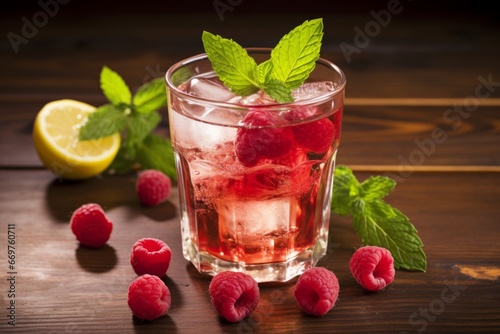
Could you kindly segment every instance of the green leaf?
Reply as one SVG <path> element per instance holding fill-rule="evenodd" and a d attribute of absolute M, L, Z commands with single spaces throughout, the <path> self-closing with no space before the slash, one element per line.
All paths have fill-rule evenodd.
<path fill-rule="evenodd" d="M 158 169 L 174 180 L 176 179 L 175 161 L 172 147 L 170 141 L 167 139 L 155 134 L 149 134 L 144 140 L 137 153 L 136 159 L 143 169 Z"/>
<path fill-rule="evenodd" d="M 101 71 L 100 76 L 100 86 L 103 93 L 106 97 L 113 105 L 118 106 L 123 104 L 128 105 L 131 103 L 131 98 L 132 96 L 129 88 L 121 76 L 106 66 L 104 66 Z"/>
<path fill-rule="evenodd" d="M 107 170 L 119 174 L 123 174 L 128 172 L 131 171 L 135 163 L 134 160 L 129 157 L 127 153 L 126 146 L 121 146 L 118 152 L 110 166 L 109 166 Z"/>
<path fill-rule="evenodd" d="M 313 19 L 315 20 L 306 21 L 302 24 L 291 31 L 282 38 L 272 51 L 271 58 L 273 65 L 273 76 L 284 83 L 290 90 L 299 87 L 309 76 L 315 67 L 316 61 L 320 57 L 321 42 L 323 35 L 323 23 L 322 19 Z"/>
<path fill-rule="evenodd" d="M 148 113 L 140 113 L 133 111 L 127 119 L 127 135 L 125 139 L 124 145 L 128 159 L 135 159 L 138 151 L 143 141 L 147 136 L 150 133 L 155 129 L 161 120 L 160 114 L 156 111 Z"/>
<path fill-rule="evenodd" d="M 265 85 L 271 78 L 270 76 L 272 72 L 272 63 L 270 59 L 269 59 L 257 65 L 257 69 L 255 72 L 256 79 L 258 84 L 260 87 L 264 87 Z"/>
<path fill-rule="evenodd" d="M 335 170 L 334 175 L 334 179 L 332 199 L 332 210 L 337 214 L 341 216 L 346 216 L 351 214 L 351 207 L 352 199 L 356 197 L 358 193 L 359 189 L 359 184 L 356 178 L 350 169 L 344 166 L 338 166 Z"/>
<path fill-rule="evenodd" d="M 376 200 L 363 208 L 363 212 L 358 212 L 353 215 L 354 227 L 364 245 L 374 245 L 388 249 L 391 253 L 394 259 L 394 264 L 396 269 L 404 269 L 411 270 L 426 271 L 426 256 L 422 249 L 423 244 L 415 228 L 403 213 L 380 200 Z"/>
<path fill-rule="evenodd" d="M 272 98 L 278 102 L 283 103 L 289 103 L 294 101 L 293 97 L 292 97 L 290 89 L 288 89 L 281 81 L 274 79 L 272 79 L 266 83 L 264 89 L 263 89 L 265 93 L 266 93 Z"/>
<path fill-rule="evenodd" d="M 116 133 L 122 131 L 125 126 L 126 119 L 126 115 L 123 108 L 117 107 L 111 104 L 106 104 L 96 109 L 93 113 L 89 114 L 87 122 L 84 125 L 80 130 L 79 135 L 79 140 L 87 140 L 103 138 Z"/>
<path fill-rule="evenodd" d="M 415 228 L 407 216 L 381 199 L 394 189 L 396 182 L 388 177 L 378 176 L 372 176 L 360 184 L 351 170 L 344 166 L 339 166 L 335 169 L 332 202 L 332 211 L 342 216 L 352 215 L 353 227 L 364 245 L 372 245 L 386 248 L 392 253 L 396 269 L 403 269 L 425 271 L 427 262 L 425 254 L 422 248 L 423 244 Z"/>
<path fill-rule="evenodd" d="M 243 96 L 253 94 L 259 90 L 259 86 L 255 78 L 255 73 L 257 69 L 257 65 L 254 59 L 248 55 L 247 51 L 234 41 L 222 37 L 218 35 L 214 35 L 208 32 L 204 31 L 202 35 L 202 39 L 205 50 L 214 70 L 222 82 L 231 90 L 236 94 Z"/>
<path fill-rule="evenodd" d="M 142 142 L 147 135 L 155 129 L 161 120 L 160 114 L 156 110 L 146 114 L 136 112 L 131 114 L 127 121 L 127 128 L 130 141 L 136 142 Z"/>
<path fill-rule="evenodd" d="M 158 109 L 166 105 L 167 101 L 166 96 L 166 88 L 165 79 L 160 77 L 152 80 L 146 83 L 139 88 L 133 98 L 134 109 L 139 112 L 143 113 L 147 113 Z"/>
<path fill-rule="evenodd" d="M 369 201 L 376 199 L 381 199 L 387 195 L 393 190 L 396 185 L 396 181 L 388 177 L 384 176 L 372 176 L 360 184 L 360 188 L 361 186 L 360 193 L 364 200 Z"/>

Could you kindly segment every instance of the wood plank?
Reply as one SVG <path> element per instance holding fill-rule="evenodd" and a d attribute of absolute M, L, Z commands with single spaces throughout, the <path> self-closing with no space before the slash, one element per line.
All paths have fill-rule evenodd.
<path fill-rule="evenodd" d="M 227 19 L 221 22 L 215 12 L 185 14 L 165 13 L 134 15 L 119 12 L 114 15 L 94 15 L 90 21 L 86 15 L 77 15 L 63 10 L 25 44 L 19 45 L 19 52 L 15 53 L 8 39 L 3 39 L 0 63 L 5 64 L 0 85 L 2 96 L 13 94 L 40 94 L 57 95 L 100 94 L 98 87 L 98 75 L 102 65 L 108 65 L 120 73 L 135 87 L 153 74 L 162 74 L 175 62 L 203 51 L 200 36 L 203 29 L 232 38 L 245 46 L 274 46 L 280 37 L 294 26 L 311 17 L 311 13 L 286 13 L 282 15 L 246 12 L 243 8 L 227 14 Z M 339 12 L 322 14 L 325 20 L 325 35 L 322 55 L 338 64 L 346 73 L 348 80 L 347 96 L 359 98 L 441 98 L 446 97 L 465 98 L 473 93 L 481 78 L 492 76 L 491 82 L 499 83 L 500 64 L 496 61 L 500 55 L 500 24 L 487 13 L 470 13 L 465 19 L 461 16 L 431 16 L 425 19 L 408 11 L 393 16 L 390 23 L 362 44 L 356 36 L 371 22 L 376 22 L 371 11 L 380 9 L 370 5 L 360 8 L 357 14 Z M 1 31 L 21 33 L 20 12 L 0 22 Z M 358 50 L 350 55 L 345 50 L 348 44 Z M 496 85 L 491 97 L 500 97 L 500 90 Z"/>
<path fill-rule="evenodd" d="M 338 162 L 344 164 L 372 166 L 383 165 L 400 167 L 400 172 L 410 172 L 421 166 L 498 166 L 500 161 L 500 152 L 498 148 L 498 123 L 497 119 L 498 107 L 479 107 L 472 112 L 466 112 L 461 106 L 435 107 L 414 107 L 400 106 L 377 107 L 351 106 L 347 105 L 344 111 L 342 140 L 338 156 Z"/>
<path fill-rule="evenodd" d="M 15 224 L 16 242 L 16 330 L 23 332 L 73 332 L 139 333 L 163 331 L 185 333 L 199 333 L 201 328 L 208 333 L 266 333 L 270 332 L 319 333 L 391 333 L 423 331 L 475 333 L 500 331 L 500 287 L 498 277 L 478 278 L 480 268 L 490 268 L 494 272 L 500 269 L 499 226 L 497 221 L 500 211 L 497 201 L 500 195 L 499 173 L 452 173 L 443 178 L 441 173 L 414 174 L 398 186 L 386 200 L 408 215 L 420 233 L 428 259 L 427 273 L 397 271 L 395 281 L 383 292 L 372 294 L 364 292 L 350 276 L 348 262 L 354 248 L 359 246 L 359 239 L 354 233 L 349 219 L 332 216 L 330 244 L 327 256 L 319 263 L 337 274 L 341 286 L 340 297 L 334 309 L 322 318 L 307 317 L 298 308 L 293 298 L 294 283 L 261 285 L 261 299 L 257 309 L 250 318 L 233 325 L 220 319 L 210 304 L 208 292 L 209 278 L 199 274 L 181 255 L 179 220 L 176 209 L 178 194 L 175 187 L 169 201 L 157 207 L 146 208 L 139 205 L 134 192 L 134 175 L 91 179 L 83 182 L 60 183 L 47 171 L 0 171 L 0 220 L 5 223 L 0 231 L 0 240 L 7 240 L 6 223 Z M 135 277 L 128 260 L 132 244 L 139 238 L 148 236 L 164 239 L 173 250 L 173 258 L 168 274 L 164 279 L 172 294 L 172 306 L 168 315 L 150 323 L 135 322 L 126 303 L 128 285 Z M 114 229 L 108 245 L 101 249 L 91 250 L 79 246 L 69 228 L 68 223 L 72 210 L 89 201 L 100 203 L 114 223 Z M 5 295 L 2 302 L 0 330 L 4 333 L 7 329 Z M 356 173 L 362 181 L 371 174 Z M 1 288 L 6 289 L 4 273 Z"/>
<path fill-rule="evenodd" d="M 465 108 L 453 109 L 452 105 L 435 107 L 425 106 L 379 106 L 351 105 L 347 104 L 344 111 L 342 140 L 338 155 L 338 164 L 353 165 L 374 170 L 383 166 L 393 166 L 388 168 L 403 173 L 425 168 L 434 168 L 438 166 L 463 167 L 477 171 L 484 167 L 488 168 L 500 166 L 500 123 L 498 119 L 498 107 L 480 106 L 474 111 L 468 112 Z M 6 101 L 2 105 L 11 112 L 0 113 L 0 167 L 42 167 L 36 153 L 31 139 L 32 125 L 36 114 L 49 99 L 41 99 L 34 102 L 29 100 L 24 102 Z M 162 112 L 164 119 L 158 130 L 159 134 L 168 135 L 165 108 Z M 96 105 L 103 104 L 105 100 L 101 97 L 83 101 Z M 440 129 L 444 131 L 438 136 Z"/>

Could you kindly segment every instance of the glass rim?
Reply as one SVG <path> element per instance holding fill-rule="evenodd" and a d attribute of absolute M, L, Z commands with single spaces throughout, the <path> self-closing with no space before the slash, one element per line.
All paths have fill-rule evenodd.
<path fill-rule="evenodd" d="M 316 64 L 321 64 L 339 75 L 339 82 L 332 91 L 313 98 L 297 101 L 285 103 L 257 104 L 241 104 L 222 101 L 218 101 L 204 98 L 191 95 L 181 90 L 171 82 L 171 77 L 174 72 L 182 67 L 195 62 L 208 59 L 207 53 L 201 53 L 196 55 L 189 57 L 175 63 L 169 68 L 165 74 L 165 80 L 167 85 L 167 89 L 172 91 L 177 95 L 196 102 L 221 108 L 232 109 L 254 109 L 258 108 L 275 109 L 287 109 L 294 108 L 298 106 L 319 104 L 333 98 L 335 96 L 344 90 L 346 85 L 346 78 L 344 72 L 336 65 L 332 62 L 324 58 L 320 57 L 316 60 Z M 245 50 L 250 53 L 270 53 L 272 49 L 270 48 L 255 47 L 245 48 Z"/>

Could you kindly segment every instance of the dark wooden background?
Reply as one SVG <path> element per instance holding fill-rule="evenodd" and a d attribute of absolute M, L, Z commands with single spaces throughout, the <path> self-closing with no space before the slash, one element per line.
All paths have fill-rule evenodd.
<path fill-rule="evenodd" d="M 284 1 L 140 1 L 129 3 L 114 1 L 28 1 L 4 2 L 0 11 L 0 77 L 0 333 L 203 333 L 457 333 L 500 332 L 500 200 L 500 15 L 488 1 L 399 1 L 398 11 L 382 27 L 371 12 L 380 13 L 395 1 L 330 2 L 313 0 L 294 5 Z M 200 275 L 181 256 L 176 187 L 169 201 L 155 208 L 140 207 L 134 193 L 135 174 L 96 178 L 81 182 L 60 182 L 43 167 L 36 154 L 31 137 L 34 116 L 46 102 L 67 97 L 99 106 L 105 102 L 98 85 L 99 72 L 104 64 L 115 70 L 134 88 L 153 77 L 162 76 L 169 66 L 185 57 L 202 52 L 201 33 L 204 29 L 235 40 L 244 46 L 274 46 L 282 35 L 308 18 L 324 17 L 325 31 L 322 56 L 340 65 L 348 78 L 346 105 L 338 164 L 350 166 L 361 180 L 375 174 L 394 176 L 399 184 L 387 200 L 408 215 L 423 239 L 429 267 L 426 273 L 398 271 L 394 283 L 381 293 L 365 293 L 350 276 L 347 263 L 355 247 L 360 245 L 349 219 L 332 216 L 329 252 L 320 264 L 336 272 L 342 289 L 336 307 L 323 318 L 306 317 L 297 307 L 292 294 L 294 283 L 261 286 L 262 300 L 251 318 L 232 325 L 220 319 L 210 305 L 208 291 L 209 278 Z M 149 236 L 164 239 L 175 253 L 165 281 L 173 294 L 170 314 L 151 323 L 135 322 L 126 304 L 127 285 L 136 277 L 128 262 L 130 248 L 137 239 Z M 85 202 L 100 202 L 116 226 L 107 246 L 97 251 L 78 246 L 67 224 L 72 211 Z M 16 224 L 16 327 L 8 325 L 9 291 L 7 253 L 8 224 Z M 9 39 L 15 34 L 26 39 L 15 48 Z M 166 110 L 158 132 L 167 136 Z M 213 3 L 229 7 L 220 17 Z M 38 25 L 34 32 L 23 28 L 27 22 Z M 357 47 L 349 57 L 341 49 Z M 370 35 L 368 40 L 356 37 L 360 31 Z M 44 6 L 53 14 L 44 16 Z"/>

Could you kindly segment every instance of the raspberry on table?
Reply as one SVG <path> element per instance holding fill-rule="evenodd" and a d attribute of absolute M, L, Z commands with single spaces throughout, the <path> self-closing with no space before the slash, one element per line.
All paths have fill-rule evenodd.
<path fill-rule="evenodd" d="M 349 263 L 350 270 L 353 276 L 359 284 L 369 291 L 379 291 L 383 289 L 393 281 L 395 275 L 394 262 L 392 255 L 388 249 L 376 246 L 364 246 L 356 250 L 352 256 Z"/>
<path fill-rule="evenodd" d="M 133 246 L 130 256 L 130 262 L 136 274 L 139 275 L 149 274 L 161 277 L 166 274 L 170 264 L 171 258 L 171 250 L 167 244 L 163 241 L 155 238 L 143 238 L 136 241 Z"/>
<path fill-rule="evenodd" d="M 339 291 L 339 283 L 335 274 L 326 268 L 319 267 L 315 267 L 305 271 L 299 278 L 295 286 L 294 295 L 297 302 L 300 308 L 307 313 L 316 316 L 323 316 L 333 308 L 337 300 Z"/>
<path fill-rule="evenodd" d="M 136 192 L 139 199 L 142 204 L 148 206 L 155 206 L 165 200 L 170 195 L 171 187 L 171 181 L 169 177 L 162 172 L 158 170 L 152 169 L 141 171 L 138 177 L 136 184 Z"/>
<path fill-rule="evenodd" d="M 74 211 L 70 220 L 70 226 L 73 233 L 81 244 L 87 246 L 95 248 L 99 248 L 106 244 L 109 239 L 113 226 L 112 222 L 107 217 L 101 206 L 95 203 L 89 203 L 81 206 Z"/>
<path fill-rule="evenodd" d="M 218 273 L 212 280 L 209 286 L 209 291 L 211 298 L 211 302 L 221 316 L 230 322 L 238 322 L 250 315 L 255 309 L 259 303 L 260 293 L 257 282 L 248 274 L 237 272 L 226 271 Z"/>
<path fill-rule="evenodd" d="M 259 110 L 253 110 L 248 113 L 244 119 L 245 128 L 238 129 L 235 147 L 236 155 L 241 163 L 248 167 L 254 166 L 262 159 L 273 159 L 281 157 L 290 151 L 293 145 L 293 138 L 291 130 L 285 127 L 278 127 L 280 122 L 279 118 L 270 112 Z"/>
<path fill-rule="evenodd" d="M 134 316 L 143 320 L 154 320 L 166 314 L 170 308 L 171 304 L 171 295 L 169 289 L 161 279 L 154 275 L 145 274 L 135 279 L 130 285 L 128 289 L 128 304 Z"/>

